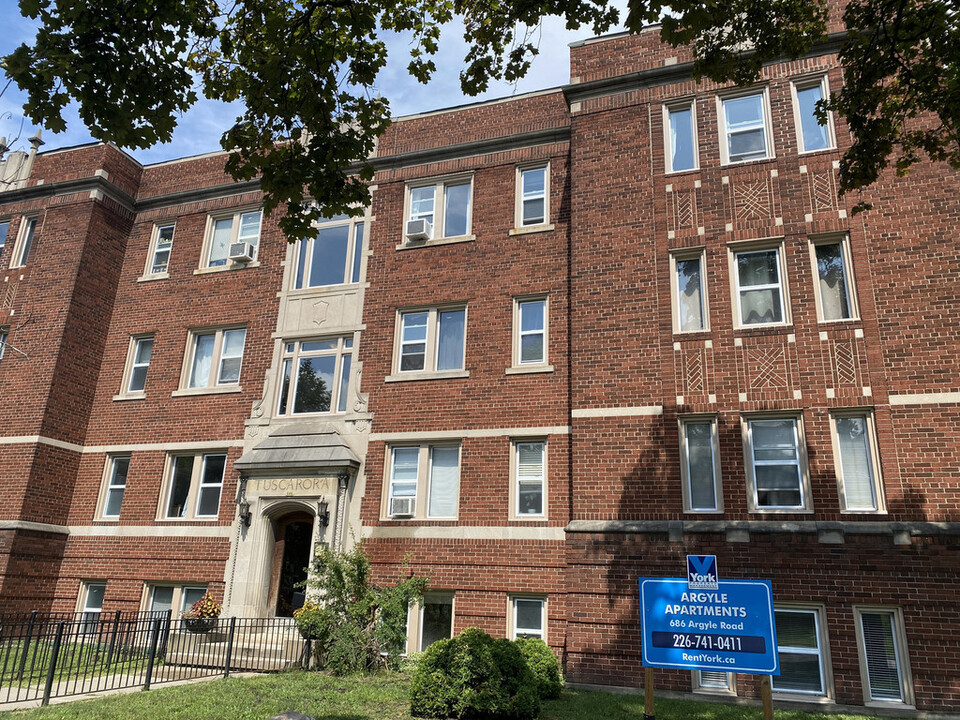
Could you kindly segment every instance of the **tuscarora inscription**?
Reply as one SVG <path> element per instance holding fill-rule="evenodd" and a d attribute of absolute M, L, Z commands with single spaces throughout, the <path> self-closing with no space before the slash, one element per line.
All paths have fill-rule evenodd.
<path fill-rule="evenodd" d="M 298 493 L 306 493 L 320 491 L 328 489 L 332 482 L 329 478 L 263 478 L 256 481 L 257 487 L 255 488 L 261 492 Z"/>

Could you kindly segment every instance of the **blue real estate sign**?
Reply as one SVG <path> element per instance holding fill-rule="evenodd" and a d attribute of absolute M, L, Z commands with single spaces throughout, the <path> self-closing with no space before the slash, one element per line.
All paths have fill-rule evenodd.
<path fill-rule="evenodd" d="M 764 580 L 718 580 L 715 556 L 688 556 L 687 578 L 639 578 L 642 631 L 642 658 L 644 666 L 774 675 L 780 674 L 777 649 L 771 583 Z"/>

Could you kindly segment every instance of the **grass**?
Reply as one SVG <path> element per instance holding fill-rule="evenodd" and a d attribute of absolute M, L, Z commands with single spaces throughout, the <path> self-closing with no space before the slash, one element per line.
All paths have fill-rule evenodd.
<path fill-rule="evenodd" d="M 384 674 L 338 678 L 318 673 L 290 672 L 252 678 L 234 678 L 75 702 L 31 710 L 0 713 L 1 720 L 130 720 L 262 720 L 289 710 L 296 710 L 318 720 L 410 720 L 406 675 Z M 545 703 L 542 720 L 640 720 L 643 715 L 643 701 L 640 695 L 624 695 L 567 689 L 560 699 Z M 761 709 L 690 701 L 658 699 L 655 709 L 657 720 L 761 720 Z M 776 711 L 777 720 L 867 720 L 866 716 Z"/>
<path fill-rule="evenodd" d="M 55 675 L 56 681 L 102 674 L 106 671 L 121 670 L 145 665 L 144 651 L 140 648 L 133 648 L 120 644 L 115 647 L 109 665 L 106 658 L 110 655 L 107 644 L 93 643 L 65 643 L 60 647 Z M 45 682 L 53 644 L 44 640 L 35 640 L 29 644 L 22 677 L 18 674 L 23 651 L 23 642 L 4 643 L 0 648 L 0 686 L 21 683 L 26 685 Z"/>

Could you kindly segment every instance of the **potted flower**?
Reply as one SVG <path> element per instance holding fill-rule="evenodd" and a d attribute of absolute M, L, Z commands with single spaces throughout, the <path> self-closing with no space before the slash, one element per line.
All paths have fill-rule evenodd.
<path fill-rule="evenodd" d="M 326 608 L 311 600 L 306 600 L 302 606 L 293 612 L 293 616 L 297 624 L 298 629 L 303 639 L 317 640 L 322 638 L 329 624 L 329 613 Z"/>
<path fill-rule="evenodd" d="M 217 627 L 219 616 L 222 610 L 222 605 L 216 602 L 208 591 L 191 606 L 190 610 L 181 614 L 184 625 L 191 633 L 208 633 Z"/>

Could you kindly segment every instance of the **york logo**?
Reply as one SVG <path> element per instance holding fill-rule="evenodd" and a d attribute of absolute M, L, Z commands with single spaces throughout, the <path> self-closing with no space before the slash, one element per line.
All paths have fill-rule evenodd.
<path fill-rule="evenodd" d="M 714 590 L 719 589 L 716 556 L 707 556 L 687 555 L 687 573 L 688 589 L 707 590 Z"/>

